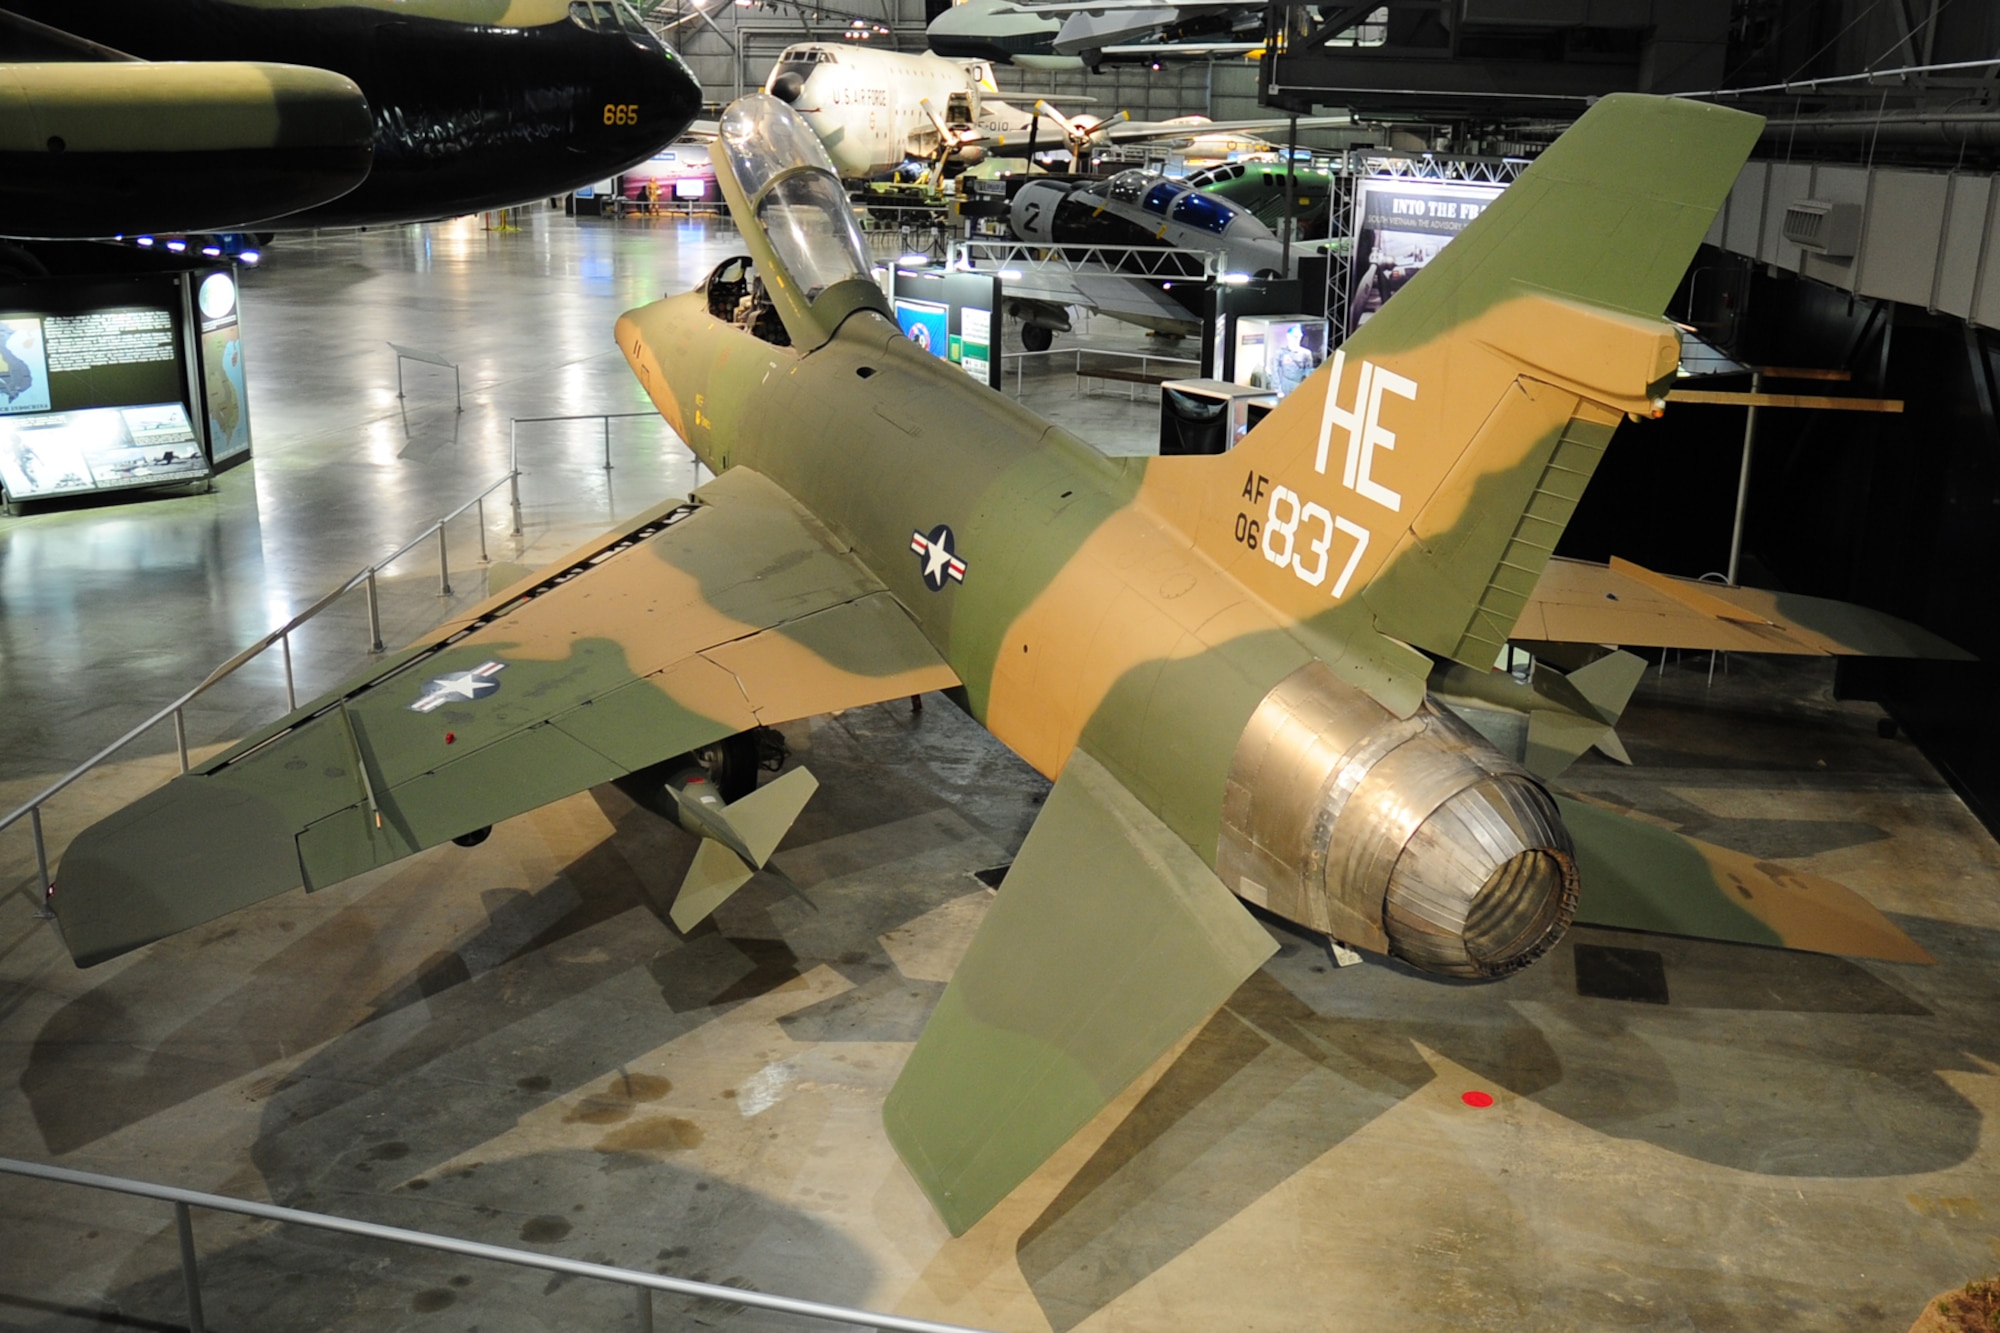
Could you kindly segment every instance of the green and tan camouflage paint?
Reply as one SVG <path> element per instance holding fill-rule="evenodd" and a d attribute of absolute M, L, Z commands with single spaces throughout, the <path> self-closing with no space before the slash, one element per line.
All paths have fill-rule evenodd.
<path fill-rule="evenodd" d="M 347 77 L 330 71 L 291 65 L 245 62 L 151 63 L 135 62 L 0 63 L 0 153 L 45 153 L 54 139 L 69 153 L 183 153 L 264 150 L 371 149 L 372 129 L 363 92 Z M 365 160 L 353 180 L 365 176 Z"/>
<path fill-rule="evenodd" d="M 1080 743 L 1212 865 L 1228 761 L 1253 709 L 1276 683 L 1315 657 L 1403 717 L 1421 702 L 1430 662 L 1410 645 L 1490 667 L 1620 415 L 1654 411 L 1678 358 L 1678 335 L 1658 316 L 1759 131 L 1756 117 L 1684 101 L 1607 98 L 1229 456 L 1114 461 L 921 352 L 885 318 L 863 309 L 811 355 L 765 345 L 706 314 L 699 293 L 628 312 L 618 337 L 648 393 L 710 467 L 751 466 L 797 497 L 884 579 L 960 677 L 973 714 L 1038 769 L 1053 777 Z M 909 539 L 949 523 L 969 569 L 964 583 L 928 590 Z M 1298 560 L 1277 564 L 1260 532 L 1290 515 L 1279 489 L 1299 498 Z M 1374 387 L 1356 401 L 1365 362 Z M 1360 545 L 1334 518 L 1370 534 Z"/>
<path fill-rule="evenodd" d="M 317 888 L 760 724 L 951 686 L 955 679 L 878 581 L 831 545 L 819 523 L 759 475 L 738 470 L 704 487 L 705 505 L 667 505 L 582 548 L 386 660 L 376 672 L 318 699 L 81 834 L 63 857 L 56 903 L 68 945 L 80 964 L 97 961 L 291 887 Z M 413 710 L 428 681 L 502 662 L 490 696 Z"/>
<path fill-rule="evenodd" d="M 389 16 L 508 27 L 537 27 L 564 21 L 569 17 L 569 0 L 226 0 L 236 7 L 265 10 L 361 9 L 377 11 Z"/>

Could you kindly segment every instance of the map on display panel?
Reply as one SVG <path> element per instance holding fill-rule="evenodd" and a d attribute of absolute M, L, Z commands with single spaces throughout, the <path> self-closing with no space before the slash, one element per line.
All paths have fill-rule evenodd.
<path fill-rule="evenodd" d="M 50 406 L 47 365 L 41 320 L 36 316 L 0 316 L 0 412 L 5 414 L 46 411 Z"/>

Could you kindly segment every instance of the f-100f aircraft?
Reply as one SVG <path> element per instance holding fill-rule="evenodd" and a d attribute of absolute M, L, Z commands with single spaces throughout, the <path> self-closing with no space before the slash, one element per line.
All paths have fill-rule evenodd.
<path fill-rule="evenodd" d="M 146 231 L 220 231 L 262 226 L 363 225 L 451 216 L 562 193 L 642 161 L 682 131 L 699 110 L 700 86 L 618 0 L 6 0 L 0 4 L 0 235 L 37 239 L 95 237 Z"/>
<path fill-rule="evenodd" d="M 829 156 L 786 104 L 758 93 L 728 109 L 711 155 L 746 248 L 695 290 L 626 313 L 615 336 L 647 394 L 717 479 L 586 546 L 81 834 L 64 855 L 54 904 L 69 948 L 88 964 L 301 884 L 318 889 L 604 781 L 620 780 L 705 840 L 671 916 L 686 930 L 750 877 L 812 788 L 798 770 L 730 803 L 685 759 L 766 725 L 940 689 L 1056 784 L 883 1108 L 889 1137 L 952 1231 L 965 1231 L 1232 992 L 1277 946 L 1246 905 L 1443 978 L 1492 979 L 1534 964 L 1576 919 L 1919 962 L 1924 952 L 1853 893 L 1552 794 L 1546 782 L 1439 703 L 1431 682 L 1502 708 L 1512 680 L 1492 666 L 1519 621 L 1539 636 L 1705 643 L 1721 627 L 1782 651 L 1852 651 L 1757 599 L 1705 600 L 1657 576 L 1628 576 L 1649 600 L 1636 616 L 1602 595 L 1604 567 L 1580 567 L 1544 594 L 1551 550 L 1618 422 L 1660 411 L 1681 347 L 1664 306 L 1760 131 L 1759 118 L 1689 100 L 1606 97 L 1229 455 L 1115 460 L 921 350 L 897 329 Z M 1591 743 L 1634 680 L 1628 654 L 1511 704 Z"/>

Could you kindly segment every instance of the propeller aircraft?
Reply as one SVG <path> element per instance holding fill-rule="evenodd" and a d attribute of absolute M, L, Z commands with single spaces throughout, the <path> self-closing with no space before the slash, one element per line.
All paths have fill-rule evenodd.
<path fill-rule="evenodd" d="M 790 105 L 820 138 L 841 180 L 874 180 L 922 162 L 931 176 L 976 165 L 991 156 L 1067 151 L 1080 165 L 1104 145 L 1166 140 L 1200 144 L 1213 154 L 1227 156 L 1227 138 L 1290 127 L 1292 118 L 1273 117 L 1217 122 L 1193 116 L 1161 122 L 1134 121 L 1122 112 L 1113 117 L 1065 116 L 1041 99 L 1028 111 L 995 96 L 989 65 L 979 61 L 957 62 L 928 53 L 915 55 L 853 45 L 815 42 L 791 45 L 781 54 L 766 81 L 765 92 Z M 1351 124 L 1347 116 L 1299 117 L 1298 127 L 1312 129 Z M 1238 138 L 1239 149 L 1270 151 L 1268 142 Z"/>

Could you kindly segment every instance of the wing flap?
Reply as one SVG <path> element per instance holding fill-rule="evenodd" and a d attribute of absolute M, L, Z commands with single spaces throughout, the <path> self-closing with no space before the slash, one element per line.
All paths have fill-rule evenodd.
<path fill-rule="evenodd" d="M 1274 951 L 1274 942 L 1198 857 L 1093 759 L 1074 751 L 985 920 L 884 1106 L 890 1139 L 953 1233 L 960 1235 L 1021 1182 L 1155 1060 L 1217 1007 Z"/>

